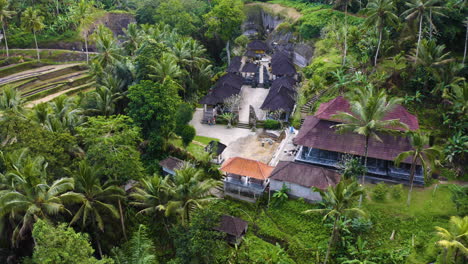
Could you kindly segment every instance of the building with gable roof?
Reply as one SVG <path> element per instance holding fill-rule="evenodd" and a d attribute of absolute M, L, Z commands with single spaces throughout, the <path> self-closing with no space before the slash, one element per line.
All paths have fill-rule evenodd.
<path fill-rule="evenodd" d="M 294 138 L 293 144 L 301 146 L 296 157 L 296 161 L 332 168 L 339 168 L 340 162 L 345 154 L 360 157 L 364 160 L 365 147 L 365 137 L 355 133 L 350 133 L 338 134 L 333 126 L 342 122 L 332 117 L 339 112 L 346 112 L 351 113 L 349 102 L 341 96 L 321 105 L 314 115 L 307 117 L 298 135 Z M 397 155 L 412 148 L 410 141 L 406 136 L 400 135 L 378 134 L 382 142 L 372 137 L 369 142 L 367 166 L 367 172 L 371 179 L 381 180 L 393 182 L 406 182 L 409 180 L 411 160 L 409 159 L 403 161 L 400 167 L 396 167 L 393 162 Z M 419 126 L 417 117 L 409 113 L 403 106 L 399 105 L 383 118 L 386 119 L 400 119 L 401 122 L 406 124 L 410 130 L 417 130 Z M 424 184 L 423 172 L 419 163 L 416 167 L 415 184 Z"/>
<path fill-rule="evenodd" d="M 229 196 L 243 200 L 253 202 L 260 196 L 262 195 L 269 182 L 270 175 L 274 168 L 274 167 L 268 165 L 258 161 L 239 157 L 234 157 L 227 160 L 222 166 L 220 170 L 225 173 L 224 182 L 224 193 Z"/>

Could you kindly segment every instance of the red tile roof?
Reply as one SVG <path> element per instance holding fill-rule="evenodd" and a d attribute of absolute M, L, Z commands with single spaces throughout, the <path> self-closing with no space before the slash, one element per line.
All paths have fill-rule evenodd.
<path fill-rule="evenodd" d="M 263 180 L 267 179 L 270 175 L 274 168 L 274 167 L 268 165 L 261 162 L 249 159 L 238 157 L 234 157 L 226 161 L 221 168 L 222 171 L 229 173 L 245 176 L 258 179 Z"/>
<path fill-rule="evenodd" d="M 339 112 L 345 112 L 350 113 L 350 105 L 347 99 L 341 96 L 339 96 L 334 99 L 328 102 L 321 104 L 315 114 L 317 118 L 325 120 L 335 121 L 339 122 L 340 121 L 331 117 Z M 417 130 L 419 127 L 419 125 L 417 117 L 411 114 L 403 106 L 399 105 L 388 114 L 384 118 L 384 120 L 396 119 L 400 119 L 400 121 L 408 126 L 410 130 Z"/>
<path fill-rule="evenodd" d="M 332 121 L 322 120 L 314 116 L 308 116 L 298 134 L 293 140 L 294 144 L 325 150 L 355 155 L 364 156 L 365 137 L 355 133 L 350 133 L 338 134 L 335 129 L 330 127 L 338 123 Z M 399 136 L 394 136 L 386 134 L 379 134 L 379 136 L 382 140 L 382 143 L 374 138 L 369 139 L 368 157 L 392 161 L 395 159 L 398 154 L 413 149 L 407 137 Z M 409 157 L 404 163 L 411 163 Z"/>

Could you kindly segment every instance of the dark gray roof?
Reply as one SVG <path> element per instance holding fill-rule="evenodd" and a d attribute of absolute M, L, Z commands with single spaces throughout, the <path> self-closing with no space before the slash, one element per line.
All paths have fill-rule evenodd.
<path fill-rule="evenodd" d="M 199 103 L 202 104 L 214 105 L 219 103 L 223 103 L 225 99 L 233 95 L 239 94 L 244 80 L 242 77 L 233 73 L 227 73 L 220 78 L 215 85 L 206 96 L 201 99 Z"/>
<path fill-rule="evenodd" d="M 267 50 L 268 47 L 267 47 L 266 43 L 260 40 L 253 40 L 247 45 L 247 49 L 252 50 L 263 50 L 263 51 Z"/>
<path fill-rule="evenodd" d="M 236 56 L 231 59 L 231 62 L 227 69 L 227 72 L 230 73 L 238 73 L 240 72 L 240 68 L 242 63 L 241 61 L 241 57 L 240 56 Z"/>
<path fill-rule="evenodd" d="M 227 146 L 224 144 L 220 142 L 213 140 L 214 141 L 210 141 L 208 145 L 205 147 L 205 151 L 206 151 L 213 154 L 220 155 L 224 151 Z M 216 151 L 215 153 L 213 152 Z"/>
<path fill-rule="evenodd" d="M 259 66 L 253 63 L 246 63 L 243 67 L 241 71 L 243 72 L 250 73 L 254 73 L 258 71 L 259 70 Z"/>
<path fill-rule="evenodd" d="M 271 62 L 272 73 L 275 75 L 292 75 L 296 74 L 296 70 L 294 65 L 288 54 L 287 54 L 283 52 L 276 52 L 273 56 Z"/>
<path fill-rule="evenodd" d="M 244 55 L 247 57 L 249 57 L 254 58 L 257 54 L 256 55 L 255 51 L 251 50 L 247 50 Z"/>
<path fill-rule="evenodd" d="M 279 110 L 281 109 L 287 112 L 292 112 L 295 104 L 296 98 L 296 92 L 294 88 L 295 80 L 290 77 L 282 77 L 277 79 L 273 82 L 268 94 L 260 108 L 263 110 L 267 110 L 272 111 Z"/>
<path fill-rule="evenodd" d="M 172 171 L 178 170 L 178 169 L 182 168 L 182 167 L 184 163 L 185 162 L 177 158 L 170 156 L 169 157 L 159 162 L 159 165 L 164 168 L 168 169 Z"/>
<path fill-rule="evenodd" d="M 213 228 L 213 229 L 218 231 L 223 232 L 236 237 L 240 237 L 246 230 L 248 226 L 248 222 L 236 217 L 231 216 L 227 215 L 223 215 L 218 226 Z"/>
<path fill-rule="evenodd" d="M 313 165 L 304 163 L 287 161 L 280 161 L 271 174 L 270 179 L 275 180 L 297 184 L 308 188 L 315 187 L 321 189 L 325 189 L 329 186 L 335 186 L 340 180 L 340 175 L 336 171 Z"/>

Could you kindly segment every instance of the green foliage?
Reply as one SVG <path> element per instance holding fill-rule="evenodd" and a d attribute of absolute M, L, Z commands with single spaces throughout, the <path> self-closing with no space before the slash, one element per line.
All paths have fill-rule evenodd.
<path fill-rule="evenodd" d="M 178 135 L 180 135 L 182 139 L 183 145 L 186 147 L 191 143 L 194 138 L 196 134 L 196 131 L 194 127 L 189 125 L 183 125 L 180 131 L 177 131 Z"/>
<path fill-rule="evenodd" d="M 455 206 L 459 215 L 463 216 L 468 214 L 468 186 L 461 186 L 454 184 L 448 186 L 449 189 L 451 193 L 451 199 Z"/>
<path fill-rule="evenodd" d="M 381 182 L 374 187 L 372 191 L 372 195 L 371 195 L 373 200 L 381 202 L 386 200 L 387 199 L 387 195 L 389 190 L 388 185 L 384 184 L 386 183 Z"/>
<path fill-rule="evenodd" d="M 245 17 L 243 10 L 243 2 L 240 0 L 217 0 L 213 1 L 214 5 L 210 11 L 202 17 L 204 17 L 207 28 L 206 36 L 213 38 L 219 38 L 226 42 L 236 36 L 239 30 L 240 26 L 243 21 Z"/>
<path fill-rule="evenodd" d="M 186 125 L 192 120 L 194 111 L 193 107 L 190 104 L 186 103 L 181 103 L 178 107 L 177 111 L 176 112 L 176 125 L 177 129 L 181 128 L 185 125 Z"/>
<path fill-rule="evenodd" d="M 94 250 L 90 245 L 87 234 L 77 233 L 65 224 L 61 224 L 56 227 L 45 222 L 46 221 L 39 220 L 34 226 L 33 232 L 32 232 L 35 242 L 34 252 L 32 258 L 32 262 L 36 264 L 57 264 L 61 263 L 80 264 L 110 264 L 115 263 L 110 259 L 105 258 L 100 261 L 93 257 Z"/>
<path fill-rule="evenodd" d="M 289 199 L 288 194 L 287 194 L 290 190 L 283 182 L 283 185 L 281 189 L 276 191 L 273 195 L 273 200 L 272 204 L 275 206 L 277 206 L 281 205 L 286 201 Z"/>
<path fill-rule="evenodd" d="M 124 244 L 121 248 L 116 248 L 112 249 L 113 258 L 116 264 L 155 264 L 159 263 L 155 254 L 154 255 L 155 249 L 154 244 L 149 235 L 147 229 L 144 225 L 139 225 L 137 230 L 133 233 L 129 241 Z"/>
<path fill-rule="evenodd" d="M 396 201 L 401 200 L 403 193 L 403 185 L 401 184 L 397 184 L 399 185 L 393 185 L 390 190 L 390 193 L 393 199 L 398 200 Z"/>
<path fill-rule="evenodd" d="M 177 95 L 177 86 L 172 80 L 167 80 L 162 83 L 157 83 L 145 80 L 137 84 L 130 87 L 128 95 L 129 100 L 128 111 L 129 115 L 142 129 L 143 138 L 149 140 L 149 155 L 154 156 L 161 155 L 157 152 L 163 147 L 176 125 L 175 121 L 177 108 L 180 103 L 180 99 Z"/>
<path fill-rule="evenodd" d="M 133 124 L 133 120 L 126 116 L 119 115 L 119 116 L 106 117 L 102 116 L 96 117 L 90 117 L 86 123 L 77 128 L 78 136 L 85 146 L 86 154 L 86 158 L 90 163 L 101 167 L 100 173 L 107 179 L 112 179 L 122 184 L 131 179 L 137 179 L 142 178 L 143 166 L 140 160 L 140 153 L 137 147 L 141 140 L 140 129 Z"/>
<path fill-rule="evenodd" d="M 161 22 L 169 25 L 183 35 L 191 35 L 197 33 L 203 25 L 201 15 L 207 12 L 208 8 L 208 4 L 206 1 L 196 0 L 170 0 L 166 1 L 161 1 L 159 5 L 156 10 L 154 17 L 155 22 Z"/>
<path fill-rule="evenodd" d="M 299 32 L 303 38 L 307 39 L 316 38 L 320 36 L 321 31 L 330 21 L 334 20 L 343 21 L 345 16 L 344 13 L 329 9 L 320 10 L 306 14 L 299 20 L 301 24 L 299 28 Z M 361 18 L 348 15 L 348 25 L 360 25 L 365 21 Z"/>
<path fill-rule="evenodd" d="M 153 64 L 153 61 L 157 60 L 161 57 L 163 53 L 168 51 L 168 48 L 163 44 L 152 39 L 147 39 L 142 43 L 140 47 L 136 52 L 135 67 L 137 75 L 137 80 L 146 80 L 150 79 L 149 76 L 152 72 L 149 66 Z"/>
<path fill-rule="evenodd" d="M 54 132 L 46 130 L 36 123 L 13 114 L 4 114 L 3 118 L 0 118 L 0 141 L 7 143 L 2 147 L 2 151 L 8 152 L 24 148 L 29 148 L 29 153 L 33 156 L 42 156 L 48 163 L 49 176 L 56 179 L 66 174 L 64 168 L 68 167 L 71 163 L 72 157 L 70 154 L 76 145 L 77 139 L 68 133 Z M 16 140 L 10 140 L 14 138 Z"/>
<path fill-rule="evenodd" d="M 356 179 L 362 175 L 366 172 L 366 169 L 362 163 L 360 158 L 359 158 L 351 156 L 343 158 L 343 159 L 340 165 L 341 169 L 341 173 L 344 179 Z"/>
<path fill-rule="evenodd" d="M 279 121 L 271 119 L 267 119 L 266 121 L 265 119 L 263 126 L 265 129 L 269 129 L 274 130 L 279 129 L 281 127 L 281 123 Z"/>
<path fill-rule="evenodd" d="M 221 263 L 225 262 L 228 256 L 229 248 L 228 244 L 223 241 L 225 234 L 214 230 L 212 228 L 218 226 L 221 217 L 220 213 L 207 208 L 197 211 L 194 215 L 189 227 L 174 227 L 172 230 L 172 236 L 174 240 L 174 245 L 176 249 L 176 258 L 169 263 L 191 263 L 195 262 L 200 263 Z"/>

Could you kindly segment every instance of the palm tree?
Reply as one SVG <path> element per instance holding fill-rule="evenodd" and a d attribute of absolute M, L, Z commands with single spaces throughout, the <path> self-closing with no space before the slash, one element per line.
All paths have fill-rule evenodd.
<path fill-rule="evenodd" d="M 112 248 L 113 257 L 114 261 L 118 264 L 153 264 L 158 263 L 157 258 L 155 254 L 155 249 L 153 241 L 151 240 L 146 227 L 143 225 L 139 225 L 138 230 L 133 233 L 131 238 L 129 242 L 125 244 L 123 248 Z"/>
<path fill-rule="evenodd" d="M 428 21 L 431 26 L 435 28 L 432 19 L 433 15 L 446 16 L 441 12 L 445 9 L 440 6 L 436 6 L 441 0 L 412 0 L 406 3 L 406 5 L 409 8 L 404 12 L 402 14 L 405 18 L 408 21 L 416 19 L 419 24 L 418 35 L 418 39 L 415 58 L 419 56 L 418 55 L 422 38 L 422 28 L 424 17 Z"/>
<path fill-rule="evenodd" d="M 417 64 L 421 65 L 427 68 L 432 68 L 439 67 L 446 64 L 454 60 L 450 56 L 450 52 L 445 52 L 446 46 L 444 45 L 437 45 L 435 40 L 429 40 L 423 39 L 420 44 L 419 51 L 416 48 L 409 57 Z"/>
<path fill-rule="evenodd" d="M 395 5 L 393 0 L 373 0 L 368 3 L 366 10 L 364 10 L 367 16 L 366 21 L 367 26 L 371 27 L 372 26 L 376 26 L 379 33 L 379 39 L 376 53 L 374 61 L 374 65 L 377 65 L 377 61 L 379 53 L 382 40 L 383 30 L 386 25 L 396 26 L 398 23 L 398 16 L 394 13 L 396 9 Z"/>
<path fill-rule="evenodd" d="M 126 29 L 124 28 L 123 30 L 125 35 L 123 44 L 122 45 L 129 55 L 131 56 L 135 55 L 136 50 L 138 50 L 140 46 L 140 43 L 142 39 L 141 35 L 141 31 L 138 29 L 138 25 L 135 23 L 130 23 Z"/>
<path fill-rule="evenodd" d="M 99 178 L 99 170 L 91 166 L 85 161 L 81 161 L 78 165 L 77 173 L 74 175 L 75 183 L 75 191 L 79 193 L 81 198 L 81 206 L 75 214 L 69 225 L 71 225 L 81 219 L 81 223 L 82 229 L 89 224 L 94 230 L 94 234 L 98 236 L 98 231 L 96 225 L 102 233 L 104 230 L 104 225 L 103 214 L 107 214 L 114 218 L 119 219 L 119 213 L 112 203 L 124 198 L 125 192 L 119 187 L 111 185 L 102 185 Z M 96 240 L 100 256 L 102 257 L 102 251 L 99 238 L 97 237 Z"/>
<path fill-rule="evenodd" d="M 354 208 L 352 207 L 357 198 L 363 194 L 364 190 L 356 181 L 342 180 L 335 186 L 329 186 L 326 191 L 313 187 L 313 192 L 319 192 L 327 208 L 325 209 L 313 209 L 304 211 L 304 213 L 320 213 L 325 214 L 323 219 L 324 221 L 329 218 L 333 218 L 333 227 L 328 246 L 324 262 L 326 264 L 328 261 L 331 249 L 336 238 L 339 232 L 338 227 L 338 222 L 341 217 L 354 214 L 355 215 L 366 216 L 365 212 L 358 208 Z"/>
<path fill-rule="evenodd" d="M 55 181 L 50 185 L 45 181 L 47 164 L 42 157 L 37 157 L 33 159 L 25 156 L 24 150 L 20 150 L 23 154 L 15 156 L 21 157 L 19 161 L 13 161 L 14 166 L 10 164 L 5 177 L 10 178 L 10 189 L 1 192 L 0 197 L 0 218 L 8 215 L 13 222 L 18 222 L 12 237 L 13 243 L 22 240 L 32 229 L 33 225 L 37 219 L 45 219 L 63 212 L 70 212 L 64 207 L 64 203 L 80 201 L 80 196 L 70 191 L 74 189 L 74 181 L 70 178 L 62 178 Z"/>
<path fill-rule="evenodd" d="M 182 71 L 178 65 L 177 64 L 175 56 L 171 53 L 163 53 L 159 61 L 154 61 L 154 65 L 150 65 L 150 66 L 156 74 L 151 74 L 149 75 L 150 77 L 159 81 L 163 81 L 167 79 L 166 78 L 170 77 L 171 79 L 175 80 L 182 75 Z"/>
<path fill-rule="evenodd" d="M 430 68 L 434 78 L 436 80 L 436 84 L 432 92 L 434 94 L 442 93 L 442 98 L 455 86 L 459 86 L 466 78 L 458 76 L 464 68 L 464 64 L 459 63 L 454 61 L 452 61 L 442 67 Z"/>
<path fill-rule="evenodd" d="M 336 79 L 335 84 L 326 92 L 329 94 L 333 94 L 337 92 L 340 94 L 342 94 L 344 93 L 346 89 L 348 84 L 350 84 L 350 81 L 344 70 L 345 69 L 337 69 L 336 71 L 332 72 L 333 77 Z"/>
<path fill-rule="evenodd" d="M 17 12 L 8 10 L 9 6 L 9 1 L 7 0 L 0 0 L 0 22 L 2 23 L 2 27 L 3 37 L 5 41 L 5 48 L 7 57 L 9 57 L 9 52 L 7 38 L 6 30 L 5 23 L 6 25 L 6 20 L 11 18 Z"/>
<path fill-rule="evenodd" d="M 437 244 L 445 249 L 445 256 L 444 263 L 462 263 L 468 256 L 468 250 L 467 246 L 468 238 L 468 216 L 465 216 L 462 218 L 458 216 L 452 216 L 450 219 L 450 230 L 440 227 L 435 227 L 437 231 L 437 235 L 442 239 L 437 242 Z M 463 255 L 459 262 L 457 262 L 459 254 L 460 253 Z"/>
<path fill-rule="evenodd" d="M 344 36 L 344 52 L 343 56 L 342 65 L 343 67 L 346 63 L 347 49 L 347 32 L 348 26 L 347 22 L 348 10 L 348 6 L 350 6 L 352 4 L 353 0 L 334 0 L 336 8 L 337 7 L 344 6 L 345 19 Z"/>
<path fill-rule="evenodd" d="M 401 162 L 407 159 L 407 158 L 411 158 L 410 178 L 409 177 L 410 185 L 410 189 L 408 193 L 407 203 L 408 207 L 410 205 L 414 179 L 416 169 L 416 165 L 419 161 L 421 163 L 424 173 L 426 179 L 427 179 L 428 171 L 436 166 L 436 161 L 440 158 L 442 154 L 442 150 L 437 146 L 433 146 L 429 147 L 429 136 L 424 134 L 419 131 L 408 132 L 408 136 L 412 147 L 412 150 L 400 153 L 395 159 L 395 163 L 398 167 Z"/>
<path fill-rule="evenodd" d="M 107 66 L 112 66 L 116 63 L 122 59 L 121 50 L 117 44 L 115 40 L 112 32 L 107 28 L 104 25 L 100 24 L 96 30 L 94 35 L 96 42 L 96 46 L 98 53 L 95 58 L 95 59 L 100 65 L 104 70 Z"/>
<path fill-rule="evenodd" d="M 8 86 L 7 86 L 3 89 L 3 93 L 0 97 L 0 111 L 12 111 L 17 113 L 22 112 L 22 103 L 23 101 L 20 94 L 15 88 Z"/>
<path fill-rule="evenodd" d="M 79 3 L 72 8 L 71 12 L 73 16 L 73 21 L 77 21 L 77 28 L 79 24 L 80 25 L 87 26 L 88 23 L 91 22 L 91 17 L 90 15 L 92 12 L 94 1 L 81 0 Z M 89 29 L 87 28 L 86 27 L 84 36 L 85 42 L 86 61 L 89 63 L 88 40 Z"/>
<path fill-rule="evenodd" d="M 467 53 L 468 41 L 468 18 L 467 16 L 463 22 L 464 25 L 466 29 L 465 38 L 464 53 L 462 63 L 463 65 L 465 62 Z"/>
<path fill-rule="evenodd" d="M 460 116 L 464 116 L 468 115 L 468 85 L 466 81 L 462 81 L 464 82 L 455 83 L 450 86 L 451 88 L 450 90 L 443 94 L 443 97 L 449 100 L 452 104 L 454 109 L 457 109 L 457 111 Z"/>
<path fill-rule="evenodd" d="M 176 173 L 169 183 L 170 188 L 167 189 L 170 198 L 168 202 L 159 208 L 165 211 L 166 217 L 177 213 L 181 218 L 182 225 L 188 225 L 190 221 L 190 213 L 196 209 L 204 207 L 202 206 L 215 198 L 211 196 L 211 191 L 215 188 L 220 186 L 220 182 L 213 179 L 203 179 L 203 175 L 202 171 L 187 163 L 180 169 L 176 171 Z"/>
<path fill-rule="evenodd" d="M 170 177 L 162 177 L 155 175 L 148 179 L 143 179 L 141 183 L 142 187 L 136 187 L 130 196 L 133 200 L 130 204 L 142 209 L 137 213 L 142 214 L 150 214 L 154 217 L 161 211 L 160 206 L 168 202 L 168 192 Z"/>
<path fill-rule="evenodd" d="M 374 138 L 380 141 L 379 133 L 389 133 L 396 132 L 395 128 L 402 128 L 407 129 L 407 125 L 403 123 L 398 119 L 393 119 L 385 120 L 385 116 L 391 112 L 396 106 L 402 102 L 402 99 L 394 97 L 389 99 L 384 90 L 377 91 L 372 85 L 368 85 L 356 90 L 354 95 L 351 95 L 350 106 L 350 113 L 344 112 L 339 112 L 333 117 L 338 120 L 342 120 L 342 124 L 335 125 L 333 127 L 337 128 L 337 132 L 342 133 L 350 132 L 359 134 L 365 137 L 364 165 L 367 169 L 367 161 L 369 141 L 370 138 Z M 364 171 L 361 181 L 363 185 L 365 181 L 365 173 Z M 359 206 L 362 202 L 362 196 L 360 199 Z"/>
<path fill-rule="evenodd" d="M 39 12 L 31 7 L 28 7 L 24 12 L 22 16 L 22 26 L 27 30 L 29 30 L 33 32 L 36 48 L 38 61 L 40 60 L 40 56 L 38 46 L 37 40 L 36 33 L 37 32 L 43 29 L 45 27 L 44 23 L 43 25 L 44 17 L 39 15 Z"/>

